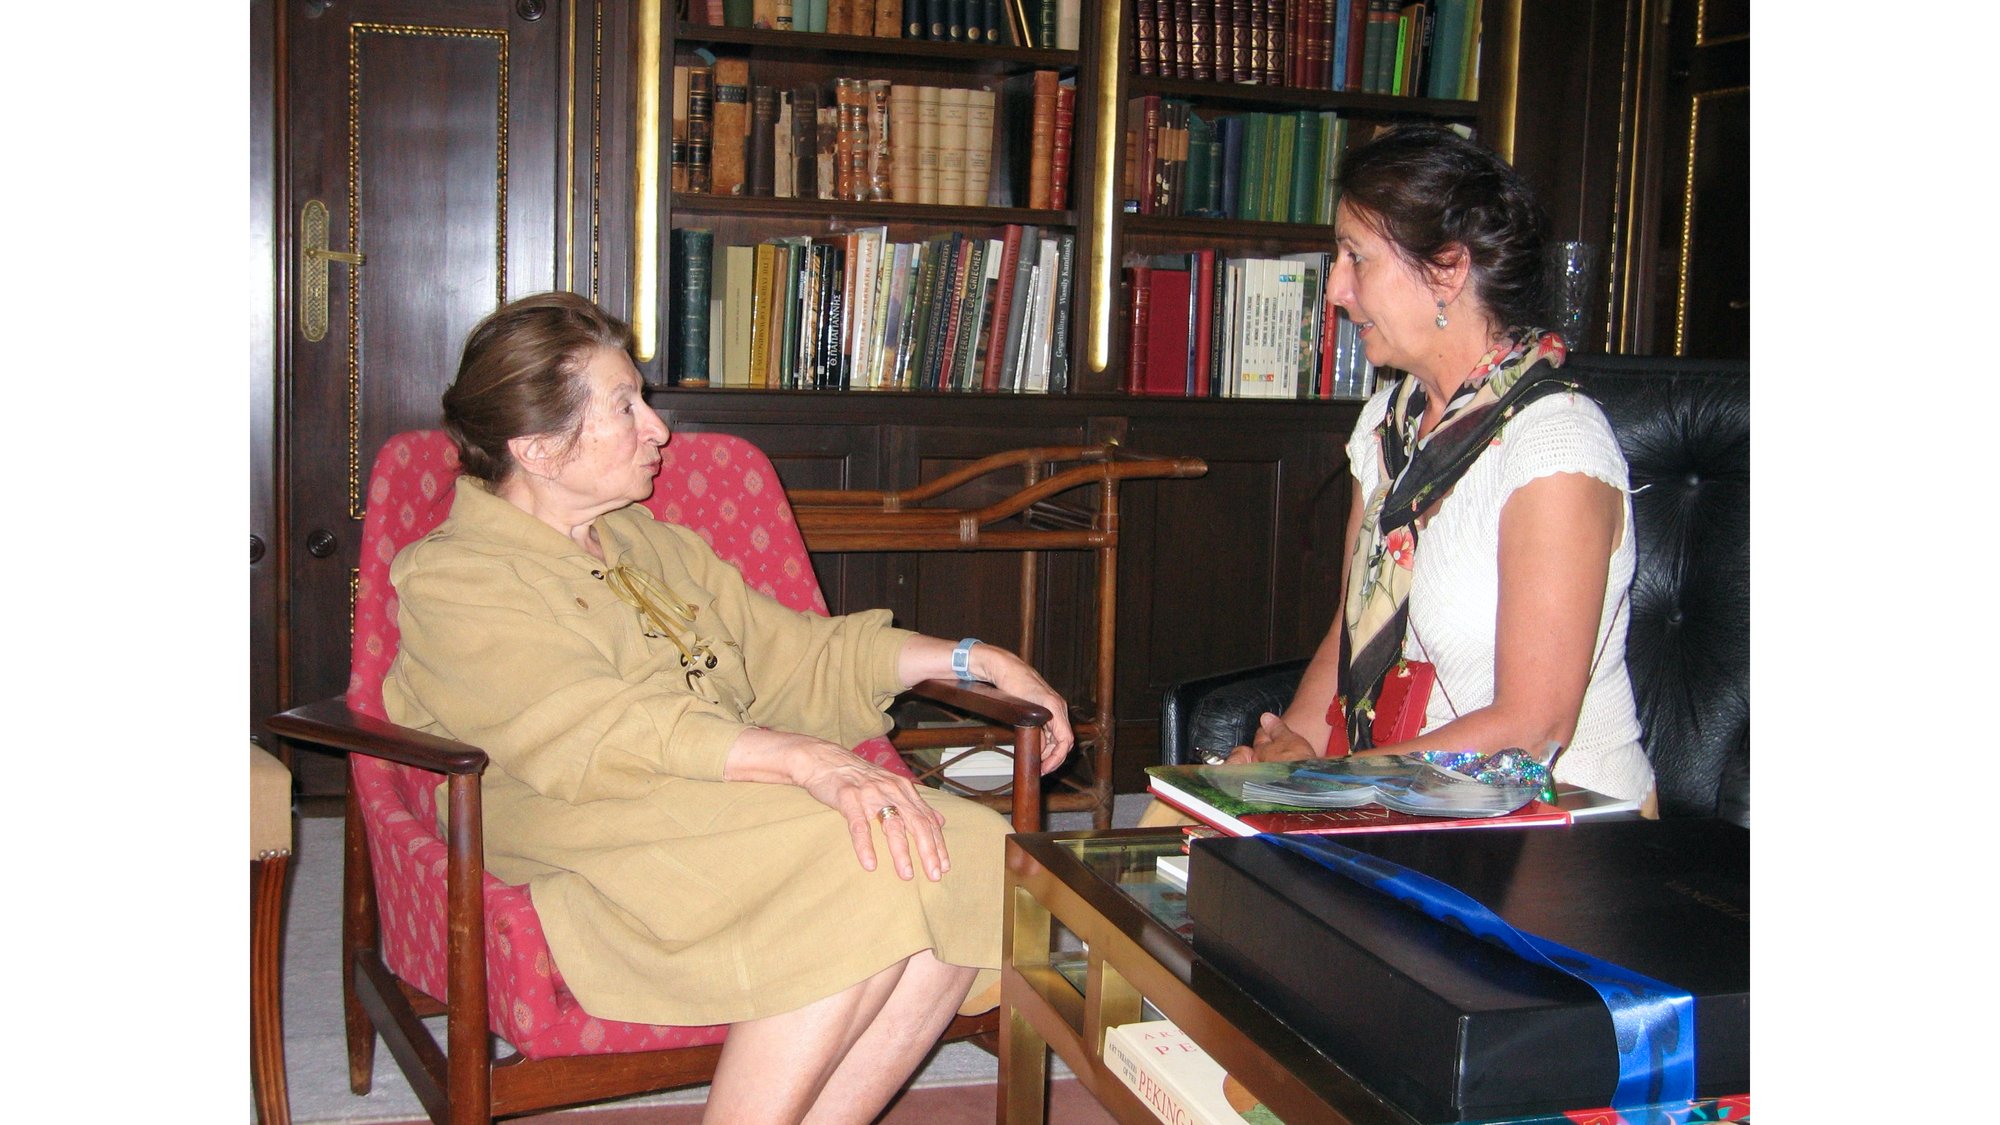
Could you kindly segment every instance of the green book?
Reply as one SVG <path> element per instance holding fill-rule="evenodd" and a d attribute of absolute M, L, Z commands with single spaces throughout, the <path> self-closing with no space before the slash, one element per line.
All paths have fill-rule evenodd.
<path fill-rule="evenodd" d="M 724 21 L 726 26 L 747 28 L 753 25 L 754 0 L 723 0 Z"/>
<path fill-rule="evenodd" d="M 773 342 L 781 347 L 779 370 L 779 386 L 790 389 L 799 387 L 797 355 L 799 349 L 801 288 L 809 239 L 795 236 L 778 240 L 784 257 L 781 265 L 785 291 L 776 312 L 782 315 L 782 328 Z"/>
<path fill-rule="evenodd" d="M 1291 203 L 1288 221 L 1301 224 L 1316 221 L 1320 186 L 1323 180 L 1320 158 L 1320 116 L 1313 111 L 1301 110 L 1296 112 L 1293 131 L 1296 137 L 1290 192 Z"/>
<path fill-rule="evenodd" d="M 1265 211 L 1266 185 L 1268 181 L 1267 138 L 1267 122 L 1271 115 L 1252 113 L 1243 116 L 1244 128 L 1241 193 L 1241 218 L 1259 221 L 1267 218 Z"/>
<path fill-rule="evenodd" d="M 1190 114 L 1188 121 L 1188 156 L 1184 179 L 1184 193 L 1182 213 L 1188 215 L 1207 215 L 1213 207 L 1210 180 L 1212 127 L 1197 114 Z"/>
<path fill-rule="evenodd" d="M 714 235 L 712 229 L 680 228 L 672 232 L 671 254 L 672 306 L 670 310 L 670 328 L 668 381 L 670 385 L 708 386 L 710 342 L 709 335 L 709 316 L 711 265 Z"/>
<path fill-rule="evenodd" d="M 1293 174 L 1298 139 L 1295 120 L 1291 115 L 1271 115 L 1267 128 L 1272 142 L 1268 150 L 1270 167 L 1267 178 L 1266 219 L 1277 222 L 1290 221 L 1291 211 Z"/>
<path fill-rule="evenodd" d="M 1413 15 L 1406 9 L 1398 17 L 1395 26 L 1393 53 L 1393 70 L 1388 92 L 1397 95 L 1406 94 L 1405 54 L 1409 38 L 1413 30 Z"/>

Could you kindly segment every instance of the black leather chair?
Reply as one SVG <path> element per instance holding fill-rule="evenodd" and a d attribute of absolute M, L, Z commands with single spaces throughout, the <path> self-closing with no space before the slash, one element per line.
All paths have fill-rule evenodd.
<path fill-rule="evenodd" d="M 1747 362 L 1616 356 L 1575 356 L 1563 369 L 1604 407 L 1630 466 L 1637 554 L 1626 652 L 1646 748 L 1655 768 L 1662 816 L 1718 816 L 1749 826 L 1749 418 Z M 1196 749 L 1226 749 L 1249 741 L 1261 712 L 1285 709 L 1308 662 L 1297 660 L 1192 680 L 1169 687 L 1163 696 L 1160 741 L 1165 764 L 1190 763 Z"/>

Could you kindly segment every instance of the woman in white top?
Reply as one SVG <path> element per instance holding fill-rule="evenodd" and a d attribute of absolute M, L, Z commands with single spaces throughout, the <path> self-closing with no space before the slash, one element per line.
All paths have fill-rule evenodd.
<path fill-rule="evenodd" d="M 1542 262 L 1547 219 L 1519 174 L 1487 150 L 1446 130 L 1416 126 L 1388 134 L 1350 153 L 1343 168 L 1330 296 L 1354 320 L 1370 362 L 1408 372 L 1366 403 L 1347 448 L 1355 481 L 1346 538 L 1344 613 L 1327 633 L 1283 717 L 1266 713 L 1251 746 L 1236 748 L 1230 761 L 1279 760 L 1346 753 L 1566 748 L 1556 763 L 1555 778 L 1651 806 L 1652 770 L 1642 747 L 1624 655 L 1633 552 L 1626 464 L 1602 411 L 1558 374 L 1566 352 L 1561 338 L 1538 329 L 1547 291 Z M 1418 735 L 1390 747 L 1373 745 L 1375 704 L 1405 660 L 1432 663 L 1438 671 Z"/>

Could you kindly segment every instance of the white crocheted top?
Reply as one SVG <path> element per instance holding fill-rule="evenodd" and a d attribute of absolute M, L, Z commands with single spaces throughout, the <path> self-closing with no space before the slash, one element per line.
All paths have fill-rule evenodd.
<path fill-rule="evenodd" d="M 1411 628 L 1405 640 L 1405 658 L 1435 663 L 1441 688 L 1431 691 L 1425 733 L 1452 720 L 1455 715 L 1491 705 L 1494 691 L 1500 515 L 1515 489 L 1543 475 L 1578 471 L 1629 492 L 1628 468 L 1611 428 L 1599 407 L 1586 396 L 1558 391 L 1527 406 L 1503 427 L 1499 441 L 1473 464 L 1421 533 L 1410 595 Z M 1641 734 L 1624 657 L 1630 602 L 1620 607 L 1635 571 L 1630 497 L 1624 501 L 1624 532 L 1612 556 L 1594 655 L 1601 649 L 1571 745 L 1558 762 L 1556 778 L 1622 799 L 1642 799 L 1654 783 L 1651 767 L 1639 741 Z M 1377 487 L 1381 470 L 1380 446 L 1374 432 L 1387 410 L 1394 382 L 1375 394 L 1363 408 L 1348 446 L 1350 464 L 1365 497 Z"/>

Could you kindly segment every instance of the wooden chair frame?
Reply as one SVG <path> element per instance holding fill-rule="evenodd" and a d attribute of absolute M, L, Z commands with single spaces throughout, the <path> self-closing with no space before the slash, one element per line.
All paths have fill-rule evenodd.
<path fill-rule="evenodd" d="M 526 1059 L 518 1053 L 495 1061 L 489 1036 L 480 777 L 490 760 L 483 750 L 351 711 L 339 697 L 281 713 L 268 722 L 275 734 L 335 749 L 374 756 L 446 776 L 447 782 L 446 998 L 431 997 L 393 975 L 381 957 L 379 915 L 364 816 L 352 777 L 347 789 L 343 893 L 343 984 L 351 1090 L 364 1096 L 372 1087 L 375 1035 L 379 1032 L 436 1125 L 487 1125 L 493 1118 L 710 1081 L 721 1050 L 720 1043 L 647 1052 Z M 919 684 L 911 692 L 1013 729 L 1025 764 L 1036 760 L 1049 711 L 985 686 L 933 680 Z M 1039 829 L 1039 774 L 1017 762 L 1013 807 L 1031 831 Z M 997 1010 L 977 1016 L 954 1018 L 944 1036 L 997 1042 Z M 447 1014 L 446 1045 L 441 1048 L 421 1019 Z"/>
<path fill-rule="evenodd" d="M 1089 780 L 1063 779 L 1067 791 L 1047 794 L 1050 811 L 1090 810 L 1097 829 L 1110 828 L 1112 809 L 1112 759 L 1115 736 L 1114 689 L 1119 486 L 1125 480 L 1201 477 L 1208 466 L 1197 458 L 1166 458 L 1128 452 L 1113 441 L 1091 446 L 1031 447 L 996 454 L 909 490 L 790 490 L 789 497 L 808 550 L 818 552 L 1020 551 L 1021 555 L 1021 658 L 1032 661 L 1038 601 L 1038 551 L 1087 550 L 1095 553 L 1097 606 L 1096 662 L 1088 713 L 1072 712 L 1077 751 L 1089 764 Z M 1023 473 L 1022 487 L 1004 499 L 981 508 L 930 507 L 923 504 L 991 473 L 1019 466 Z M 1022 818 L 1022 794 L 1034 777 L 1039 744 L 1016 743 L 1013 785 L 976 799 L 1003 809 L 1011 799 L 1018 831 L 1039 830 L 1039 798 L 1031 823 Z M 963 744 L 966 732 L 899 730 L 892 738 L 900 751 Z M 1056 500 L 1060 494 L 1088 486 L 1097 494 L 1095 508 Z M 941 774 L 945 763 L 917 771 L 922 779 Z M 1077 466 L 1044 477 L 1044 468 L 1072 462 Z M 996 747 L 993 728 L 988 728 L 982 745 Z M 1019 526 L 997 526 L 1019 516 Z"/>

